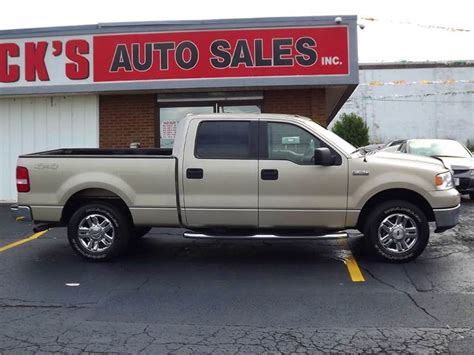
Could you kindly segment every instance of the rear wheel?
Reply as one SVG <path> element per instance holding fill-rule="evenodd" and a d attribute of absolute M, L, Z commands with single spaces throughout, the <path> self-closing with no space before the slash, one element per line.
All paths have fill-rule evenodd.
<path fill-rule="evenodd" d="M 407 262 L 416 258 L 422 253 L 428 243 L 429 235 L 429 227 L 427 219 L 423 212 L 414 204 L 404 201 L 392 200 L 394 201 L 387 201 L 375 207 L 368 217 L 365 224 L 364 232 L 368 246 L 376 255 L 387 261 L 394 262 Z"/>
<path fill-rule="evenodd" d="M 122 209 L 112 204 L 105 202 L 93 202 L 79 208 L 72 216 L 68 225 L 68 236 L 69 242 L 74 251 L 84 258 L 97 261 L 102 260 L 110 260 L 123 254 L 126 250 L 128 245 L 128 241 L 132 233 L 132 227 L 130 219 Z"/>

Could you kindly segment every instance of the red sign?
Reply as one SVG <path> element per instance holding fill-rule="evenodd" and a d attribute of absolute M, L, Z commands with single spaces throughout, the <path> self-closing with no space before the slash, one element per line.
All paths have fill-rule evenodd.
<path fill-rule="evenodd" d="M 333 27 L 298 27 L 269 29 L 250 29 L 178 32 L 172 32 L 102 35 L 93 37 L 93 82 L 99 82 L 219 78 L 344 75 L 349 75 L 348 29 L 345 25 Z"/>
<path fill-rule="evenodd" d="M 76 92 L 152 89 L 201 88 L 295 85 L 317 85 L 357 83 L 356 50 L 349 53 L 349 48 L 356 48 L 356 43 L 349 43 L 350 25 L 308 26 L 302 27 L 279 27 L 202 30 L 186 31 L 107 34 L 90 34 L 0 39 L 0 95 L 37 93 Z"/>

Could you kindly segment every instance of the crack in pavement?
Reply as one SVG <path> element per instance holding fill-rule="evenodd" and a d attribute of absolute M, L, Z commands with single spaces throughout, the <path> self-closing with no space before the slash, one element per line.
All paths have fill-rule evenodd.
<path fill-rule="evenodd" d="M 0 298 L 0 307 L 9 308 L 19 307 L 19 308 L 23 307 L 30 308 L 86 308 L 90 306 L 97 304 L 93 302 L 86 302 L 73 304 L 55 303 L 49 303 L 38 301 L 33 302 L 28 300 L 17 298 Z"/>
<path fill-rule="evenodd" d="M 452 251 L 454 252 L 449 252 L 449 253 L 436 256 L 428 257 L 421 257 L 420 256 L 419 261 L 434 260 L 445 258 L 455 254 L 462 254 L 466 252 L 464 251 Z"/>
<path fill-rule="evenodd" d="M 312 353 L 316 352 L 333 353 L 359 352 L 364 353 L 374 352 L 419 353 L 438 352 L 447 353 L 450 342 L 474 338 L 473 328 L 333 328 L 279 328 L 240 326 L 191 326 L 150 324 L 144 325 L 123 323 L 110 325 L 105 322 L 79 322 L 72 325 L 49 340 L 39 334 L 35 337 L 23 337 L 18 335 L 0 334 L 0 352 L 18 351 L 22 352 L 63 353 L 75 352 L 130 353 L 136 354 L 147 353 L 232 353 L 240 354 L 257 353 L 295 353 L 299 352 Z M 14 332 L 15 328 L 8 331 Z"/>
<path fill-rule="evenodd" d="M 403 265 L 403 270 L 407 278 L 410 283 L 415 289 L 418 292 L 423 292 L 421 293 L 428 292 L 429 292 L 433 290 L 434 286 L 432 281 L 426 277 L 425 278 L 428 282 L 430 285 L 429 289 L 423 289 L 418 286 L 412 278 L 408 272 L 408 271 L 405 265 Z"/>
<path fill-rule="evenodd" d="M 417 303 L 417 302 L 409 292 L 402 290 L 391 284 L 379 278 L 372 273 L 369 269 L 365 267 L 362 268 L 374 279 L 380 283 L 389 287 L 401 293 L 406 295 L 412 302 L 414 305 L 428 316 L 434 320 L 441 323 L 441 322 L 437 317 L 433 315 L 425 308 Z"/>

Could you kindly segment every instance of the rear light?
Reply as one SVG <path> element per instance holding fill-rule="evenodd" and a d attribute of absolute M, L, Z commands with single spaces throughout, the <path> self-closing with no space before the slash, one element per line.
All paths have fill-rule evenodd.
<path fill-rule="evenodd" d="M 20 193 L 30 192 L 30 183 L 28 170 L 26 167 L 18 166 L 17 165 L 16 172 L 16 177 L 17 191 Z"/>

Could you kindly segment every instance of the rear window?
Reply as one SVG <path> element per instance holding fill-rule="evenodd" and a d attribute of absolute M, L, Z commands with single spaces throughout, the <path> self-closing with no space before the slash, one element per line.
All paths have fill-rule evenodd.
<path fill-rule="evenodd" d="M 197 158 L 210 159 L 249 159 L 251 155 L 250 152 L 250 121 L 205 121 L 200 124 L 198 128 L 196 140 L 195 154 Z"/>

